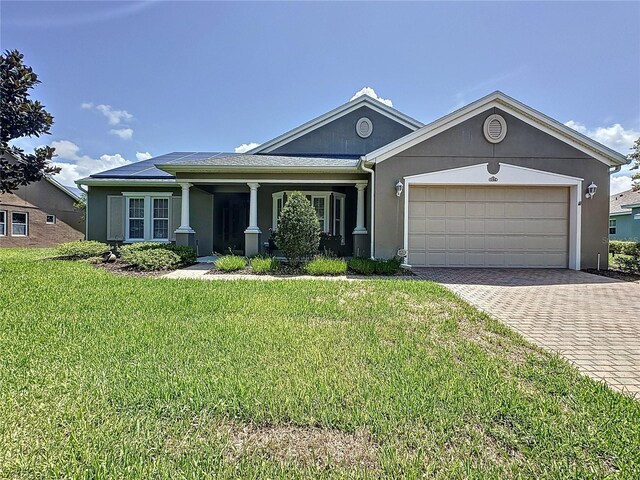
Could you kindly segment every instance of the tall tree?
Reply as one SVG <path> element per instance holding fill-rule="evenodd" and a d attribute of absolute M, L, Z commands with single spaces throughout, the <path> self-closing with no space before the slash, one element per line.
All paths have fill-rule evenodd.
<path fill-rule="evenodd" d="M 9 193 L 20 186 L 41 180 L 44 175 L 58 173 L 60 169 L 52 166 L 51 162 L 55 149 L 49 146 L 36 148 L 33 153 L 27 153 L 22 149 L 8 144 L 11 140 L 48 134 L 53 123 L 53 118 L 39 101 L 30 99 L 30 89 L 41 82 L 31 68 L 23 63 L 23 54 L 16 50 L 6 50 L 0 57 L 0 193 Z"/>
<path fill-rule="evenodd" d="M 633 163 L 632 170 L 636 170 L 640 169 L 640 136 L 634 143 L 633 147 L 631 148 L 632 152 L 628 155 L 628 159 Z M 634 191 L 640 191 L 640 173 L 635 173 L 632 177 L 633 180 L 632 187 Z"/>

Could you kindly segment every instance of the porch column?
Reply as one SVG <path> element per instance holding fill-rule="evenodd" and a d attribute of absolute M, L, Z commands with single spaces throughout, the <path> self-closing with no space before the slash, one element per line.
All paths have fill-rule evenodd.
<path fill-rule="evenodd" d="M 247 183 L 250 189 L 249 225 L 245 231 L 245 256 L 253 256 L 259 254 L 259 243 L 261 231 L 258 226 L 257 201 L 257 191 L 260 185 L 257 183 Z"/>
<path fill-rule="evenodd" d="M 364 225 L 365 219 L 365 191 L 367 184 L 365 183 L 359 183 L 355 185 L 357 192 L 357 203 L 356 226 L 352 233 L 353 235 L 353 255 L 359 257 L 369 256 L 368 240 L 368 232 Z"/>
<path fill-rule="evenodd" d="M 179 227 L 175 230 L 176 238 L 176 244 L 195 247 L 195 231 L 190 226 L 190 205 L 189 201 L 190 189 L 193 185 L 189 183 L 179 183 L 182 189 L 181 200 L 181 222 Z"/>

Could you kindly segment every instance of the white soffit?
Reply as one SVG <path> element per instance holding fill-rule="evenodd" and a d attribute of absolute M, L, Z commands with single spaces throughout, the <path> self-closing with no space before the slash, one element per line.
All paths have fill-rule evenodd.
<path fill-rule="evenodd" d="M 497 108 L 558 139 L 610 166 L 615 165 L 622 165 L 628 163 L 627 158 L 623 155 L 564 125 L 557 121 L 498 91 L 497 91 L 443 117 L 405 136 L 362 157 L 367 162 L 381 162 L 401 152 L 492 108 Z"/>

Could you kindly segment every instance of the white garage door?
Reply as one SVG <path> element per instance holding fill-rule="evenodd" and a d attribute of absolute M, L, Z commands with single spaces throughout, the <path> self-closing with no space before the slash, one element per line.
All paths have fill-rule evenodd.
<path fill-rule="evenodd" d="M 419 186 L 411 185 L 409 189 L 408 248 L 409 252 L 408 263 L 415 266 L 450 267 L 553 267 L 564 268 L 568 267 L 569 205 L 569 187 L 511 187 Z"/>

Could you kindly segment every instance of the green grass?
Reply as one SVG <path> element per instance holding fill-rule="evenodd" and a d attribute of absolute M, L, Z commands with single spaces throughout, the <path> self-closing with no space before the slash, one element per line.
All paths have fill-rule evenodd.
<path fill-rule="evenodd" d="M 253 273 L 262 274 L 275 273 L 280 266 L 279 260 L 273 257 L 255 257 L 250 260 L 250 265 Z"/>
<path fill-rule="evenodd" d="M 247 262 L 245 258 L 241 256 L 233 255 L 227 255 L 217 258 L 214 264 L 216 268 L 222 271 L 229 272 L 237 271 L 242 269 L 246 266 Z"/>
<path fill-rule="evenodd" d="M 307 274 L 316 276 L 331 275 L 342 275 L 346 273 L 347 269 L 347 262 L 341 258 L 333 258 L 320 256 L 313 259 L 304 266 L 304 270 Z"/>
<path fill-rule="evenodd" d="M 50 251 L 0 249 L 0 478 L 307 478 L 311 477 L 560 478 L 637 478 L 640 473 L 640 403 L 582 376 L 565 361 L 541 351 L 433 283 L 412 281 L 185 281 L 117 276 L 82 262 L 40 260 Z M 349 441 L 369 453 L 369 463 L 345 462 L 336 457 L 322 460 L 303 453 L 344 446 Z M 310 447 L 295 456 L 285 446 Z"/>

